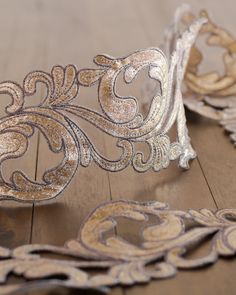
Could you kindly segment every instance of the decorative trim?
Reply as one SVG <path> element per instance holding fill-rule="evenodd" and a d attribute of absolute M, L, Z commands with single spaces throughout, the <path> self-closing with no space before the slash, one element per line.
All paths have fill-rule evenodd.
<path fill-rule="evenodd" d="M 188 63 L 184 79 L 184 82 L 187 88 L 187 92 L 183 94 L 184 96 L 184 103 L 187 108 L 201 115 L 220 122 L 224 129 L 230 133 L 230 137 L 235 146 L 236 146 L 236 67 L 236 40 L 233 35 L 213 22 L 206 11 L 202 10 L 198 15 L 209 20 L 204 24 L 199 32 L 199 38 L 204 35 L 207 35 L 206 42 L 207 46 L 216 46 L 225 49 L 222 59 L 224 66 L 224 73 L 222 74 L 217 72 L 217 70 L 212 69 L 207 73 L 199 74 L 199 68 L 204 61 L 202 52 L 196 44 L 192 46 Z M 166 42 L 167 48 L 171 48 L 174 41 L 179 36 L 181 24 L 188 26 L 193 20 L 199 18 L 191 12 L 188 5 L 182 5 L 176 11 L 174 24 L 172 24 L 166 32 Z"/>
<path fill-rule="evenodd" d="M 50 286 L 62 286 L 81 289 L 87 288 L 108 291 L 108 287 L 119 285 L 125 286 L 140 283 L 146 283 L 153 279 L 165 279 L 175 276 L 180 269 L 193 269 L 215 263 L 220 256 L 225 257 L 234 256 L 236 249 L 236 209 L 224 209 L 213 212 L 207 209 L 183 211 L 175 210 L 170 210 L 166 204 L 154 201 L 150 202 L 117 201 L 104 204 L 96 208 L 85 220 L 76 239 L 68 241 L 64 247 L 40 244 L 24 245 L 11 250 L 6 248 L 0 248 L 0 294 L 8 294 L 18 291 L 27 291 L 31 289 L 40 289 Z M 139 245 L 132 244 L 113 231 L 116 227 L 120 217 L 137 222 L 142 224 L 141 236 L 142 240 Z M 209 252 L 201 257 L 190 259 L 186 257 L 189 251 L 195 250 L 201 246 L 202 240 L 210 239 L 211 244 Z M 26 279 L 25 283 L 11 284 L 8 280 L 9 273 Z M 55 254 L 58 258 L 48 257 L 44 253 Z"/>
<path fill-rule="evenodd" d="M 57 153 L 63 151 L 64 157 L 61 163 L 56 167 L 45 172 L 41 182 L 32 181 L 20 171 L 16 171 L 12 174 L 11 183 L 7 182 L 0 172 L 0 199 L 9 199 L 27 202 L 37 202 L 54 198 L 61 193 L 71 180 L 79 165 L 86 167 L 93 161 L 103 169 L 114 172 L 125 169 L 129 164 L 140 173 L 152 168 L 156 172 L 168 166 L 170 161 L 178 159 L 180 167 L 185 169 L 189 167 L 188 162 L 196 156 L 189 139 L 182 99 L 181 86 L 191 47 L 200 28 L 205 21 L 203 18 L 195 21 L 176 43 L 176 47 L 168 61 L 162 51 L 156 48 L 152 48 L 137 51 L 123 58 L 115 59 L 106 55 L 95 56 L 94 61 L 98 68 L 94 69 L 83 69 L 78 72 L 73 64 L 65 67 L 53 66 L 51 73 L 36 71 L 29 73 L 25 78 L 22 86 L 14 82 L 8 81 L 0 83 L 0 93 L 9 94 L 12 98 L 12 103 L 5 108 L 6 116 L 0 119 L 0 166 L 6 159 L 20 157 L 25 153 L 28 147 L 29 139 L 37 129 L 44 135 L 52 152 Z M 120 97 L 116 91 L 116 82 L 119 75 L 123 73 L 124 83 L 131 83 L 142 68 L 148 68 L 149 77 L 160 83 L 161 87 L 161 93 L 157 92 L 152 99 L 148 114 L 145 118 L 138 111 L 138 104 L 135 97 Z M 117 145 L 122 151 L 120 158 L 116 160 L 107 159 L 99 153 L 84 130 L 80 127 L 78 119 L 83 119 L 109 135 L 117 138 Z M 102 113 L 74 104 L 74 100 L 78 95 L 80 87 L 89 87 L 98 84 L 98 99 Z M 25 107 L 25 99 L 32 95 L 36 92 L 36 85 L 40 82 L 47 86 L 47 96 L 40 104 L 33 107 Z M 136 142 L 142 142 L 147 144 L 150 150 L 149 156 L 146 161 L 141 151 L 135 151 Z M 176 123 L 177 129 L 177 139 L 172 143 L 167 134 L 170 129 Z"/>

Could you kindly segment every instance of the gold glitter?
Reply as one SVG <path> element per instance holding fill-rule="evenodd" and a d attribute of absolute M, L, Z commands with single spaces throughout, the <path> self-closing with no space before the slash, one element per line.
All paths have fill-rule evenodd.
<path fill-rule="evenodd" d="M 187 170 L 189 160 L 196 157 L 188 136 L 181 92 L 180 88 L 189 55 L 189 51 L 204 20 L 199 18 L 191 27 L 178 41 L 169 62 L 162 51 L 156 48 L 152 48 L 137 51 L 125 57 L 116 59 L 105 55 L 98 55 L 93 59 L 100 68 L 92 69 L 83 69 L 77 72 L 75 65 L 69 65 L 64 68 L 60 66 L 53 66 L 51 73 L 36 71 L 27 74 L 21 86 L 14 82 L 6 82 L 0 83 L 0 93 L 12 95 L 12 104 L 6 107 L 7 116 L 0 120 L 0 164 L 9 158 L 22 156 L 27 149 L 29 138 L 37 128 L 45 137 L 52 152 L 57 153 L 63 150 L 64 156 L 62 162 L 52 169 L 45 172 L 41 183 L 29 180 L 21 171 L 15 171 L 12 176 L 12 183 L 7 183 L 0 173 L 0 199 L 10 199 L 27 202 L 41 201 L 51 199 L 61 193 L 71 180 L 79 164 L 85 167 L 89 165 L 92 160 L 102 168 L 113 172 L 122 170 L 131 164 L 137 172 L 143 172 L 151 168 L 156 171 L 166 168 L 171 160 L 179 159 L 179 166 Z M 138 104 L 135 97 L 121 97 L 116 94 L 116 84 L 118 76 L 123 72 L 125 83 L 131 83 L 142 68 L 148 68 L 150 78 L 160 82 L 162 93 L 155 93 L 151 102 L 149 112 L 145 118 L 138 111 Z M 76 116 L 82 118 L 113 137 L 117 138 L 117 145 L 123 152 L 117 160 L 109 160 L 100 155 L 86 134 L 79 126 L 76 120 Z M 78 96 L 79 87 L 89 87 L 98 84 L 98 100 L 103 113 L 101 113 L 73 104 L 73 100 Z M 25 96 L 33 95 L 36 91 L 36 84 L 40 82 L 47 86 L 47 96 L 41 104 L 30 108 L 24 107 Z M 144 142 L 149 146 L 150 152 L 148 159 L 144 160 L 143 154 L 135 149 L 135 142 Z M 177 125 L 177 142 L 171 142 L 167 133 L 176 121 Z M 75 115 L 72 120 L 71 114 Z"/>

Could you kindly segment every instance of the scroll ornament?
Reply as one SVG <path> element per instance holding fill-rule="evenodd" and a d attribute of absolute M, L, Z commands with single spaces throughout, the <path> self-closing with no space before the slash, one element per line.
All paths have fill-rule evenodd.
<path fill-rule="evenodd" d="M 9 184 L 0 174 L 0 198 L 28 202 L 36 202 L 54 198 L 64 190 L 80 165 L 86 167 L 93 161 L 102 168 L 113 172 L 121 170 L 131 165 L 139 172 L 143 172 L 151 168 L 156 171 L 166 168 L 171 160 L 178 159 L 180 167 L 188 169 L 188 162 L 196 156 L 189 140 L 181 92 L 181 84 L 185 74 L 191 47 L 201 26 L 206 19 L 198 19 L 190 27 L 175 43 L 175 48 L 169 59 L 157 48 L 152 48 L 135 52 L 124 58 L 115 59 L 104 55 L 96 56 L 94 60 L 98 68 L 77 70 L 73 64 L 66 67 L 54 66 L 50 74 L 40 71 L 30 72 L 23 81 L 23 86 L 7 81 L 0 84 L 0 92 L 12 95 L 12 103 L 6 107 L 6 116 L 0 119 L 0 166 L 7 159 L 21 156 L 26 152 L 30 138 L 37 129 L 44 135 L 51 150 L 55 153 L 63 151 L 64 159 L 58 166 L 44 173 L 42 184 L 31 180 L 20 171 L 15 171 Z M 146 283 L 153 279 L 166 279 L 174 276 L 182 269 L 193 269 L 217 262 L 219 257 L 235 256 L 236 247 L 236 209 L 223 209 L 216 212 L 207 209 L 183 211 L 169 209 L 166 204 L 158 202 L 147 202 L 117 201 L 100 205 L 86 218 L 79 231 L 78 238 L 67 241 L 64 247 L 42 244 L 23 245 L 12 249 L 0 247 L 0 293 L 4 295 L 55 286 L 82 289 L 94 289 L 108 292 L 110 287 L 117 285 L 125 286 L 137 283 Z M 121 97 L 116 92 L 115 87 L 118 76 L 123 73 L 125 83 L 131 83 L 142 68 L 148 68 L 150 78 L 160 82 L 161 92 L 154 95 L 147 115 L 144 119 L 138 111 L 137 100 L 133 97 Z M 117 146 L 122 149 L 122 154 L 118 160 L 108 160 L 98 152 L 85 132 L 76 121 L 77 116 L 117 139 Z M 80 87 L 89 87 L 98 84 L 98 99 L 102 113 L 74 104 L 74 100 L 78 95 Z M 143 224 L 140 243 L 135 244 L 122 237 L 118 226 L 120 218 L 125 218 L 128 223 L 132 220 Z M 34 94 L 39 81 L 47 86 L 47 96 L 39 105 L 32 107 L 25 107 L 25 98 Z M 198 258 L 188 258 L 187 254 L 198 248 L 204 239 L 209 239 L 211 244 L 209 252 Z M 135 150 L 135 145 L 138 141 L 146 143 L 150 149 L 149 159 L 145 161 L 142 153 Z M 175 122 L 177 126 L 177 141 L 171 142 L 167 133 Z M 10 279 L 11 274 L 20 278 L 24 281 L 13 283 Z"/>
<path fill-rule="evenodd" d="M 40 244 L 23 245 L 11 250 L 6 248 L 0 248 L 0 294 L 14 294 L 18 291 L 24 292 L 34 289 L 41 289 L 56 286 L 63 286 L 68 288 L 87 289 L 96 289 L 101 291 L 108 292 L 110 287 L 117 285 L 127 286 L 139 283 L 146 283 L 153 279 L 166 279 L 174 276 L 182 269 L 189 270 L 216 263 L 220 256 L 225 257 L 234 256 L 236 251 L 236 209 L 223 209 L 216 212 L 207 209 L 183 211 L 175 210 L 170 210 L 166 204 L 154 201 L 145 203 L 128 201 L 116 201 L 101 205 L 94 210 L 83 223 L 77 238 L 69 241 L 62 247 Z M 114 231 L 118 223 L 118 218 L 126 218 L 128 223 L 132 221 L 138 222 L 142 225 L 141 236 L 142 240 L 139 245 L 130 243 Z M 188 259 L 187 254 L 199 248 L 204 239 L 209 239 L 211 244 L 209 252 L 200 257 Z M 28 280 L 21 283 L 12 283 L 8 280 L 10 273 Z M 149 218 L 155 219 L 150 225 Z M 45 253 L 54 254 L 48 257 Z"/>
<path fill-rule="evenodd" d="M 236 39 L 230 32 L 213 22 L 206 11 L 202 10 L 199 15 L 209 20 L 204 24 L 199 32 L 197 40 L 206 35 L 206 44 L 209 46 L 215 46 L 224 49 L 222 59 L 224 67 L 224 73 L 222 74 L 215 69 L 209 68 L 208 72 L 204 73 L 200 73 L 200 67 L 204 62 L 203 54 L 200 45 L 194 44 L 191 49 L 190 56 L 186 70 L 184 81 L 187 91 L 183 94 L 185 106 L 191 110 L 203 116 L 217 121 L 222 125 L 224 129 L 230 133 L 230 138 L 236 146 Z M 175 21 L 166 31 L 165 38 L 166 45 L 169 51 L 175 42 L 181 31 L 181 26 L 188 26 L 192 21 L 198 17 L 192 13 L 188 5 L 182 5 L 177 10 L 174 17 Z M 221 59 L 216 57 L 216 64 L 220 65 Z"/>
<path fill-rule="evenodd" d="M 0 119 L 0 167 L 6 159 L 21 157 L 27 150 L 30 138 L 37 128 L 46 139 L 50 150 L 55 153 L 63 152 L 64 158 L 57 166 L 45 172 L 41 182 L 33 181 L 20 171 L 13 172 L 10 183 L 5 180 L 1 171 L 0 176 L 0 200 L 7 199 L 26 202 L 37 202 L 52 199 L 59 195 L 69 183 L 79 166 L 87 167 L 93 161 L 103 169 L 114 172 L 124 169 L 129 165 L 139 172 L 143 172 L 151 168 L 156 171 L 166 168 L 171 160 L 178 160 L 180 167 L 185 169 L 189 167 L 189 161 L 197 156 L 190 143 L 186 123 L 181 91 L 181 86 L 191 47 L 200 28 L 205 21 L 204 19 L 198 19 L 190 27 L 178 40 L 169 61 L 160 49 L 154 48 L 137 51 L 123 58 L 116 59 L 106 55 L 99 55 L 94 58 L 94 62 L 98 67 L 94 69 L 82 69 L 78 71 L 74 65 L 69 65 L 65 67 L 53 66 L 51 73 L 36 71 L 29 73 L 25 78 L 22 86 L 14 82 L 7 81 L 0 83 L 0 93 L 11 95 L 12 103 L 5 108 L 6 116 Z M 157 92 L 153 96 L 147 116 L 144 118 L 138 109 L 137 98 L 129 96 L 123 97 L 118 95 L 116 91 L 117 78 L 122 74 L 125 83 L 131 83 L 143 68 L 148 68 L 149 78 L 159 82 L 161 86 L 161 93 Z M 80 126 L 77 119 L 83 119 L 107 134 L 117 139 L 117 146 L 122 151 L 119 159 L 109 160 L 100 154 L 85 131 Z M 91 87 L 96 84 L 98 88 L 98 100 L 102 113 L 73 103 L 81 87 Z M 38 105 L 31 107 L 25 107 L 25 99 L 36 93 L 37 83 L 43 83 L 47 89 L 46 98 Z M 138 142 L 146 143 L 150 151 L 149 158 L 145 159 L 143 153 L 134 149 Z M 167 134 L 176 121 L 177 135 L 176 141 L 172 142 Z"/>

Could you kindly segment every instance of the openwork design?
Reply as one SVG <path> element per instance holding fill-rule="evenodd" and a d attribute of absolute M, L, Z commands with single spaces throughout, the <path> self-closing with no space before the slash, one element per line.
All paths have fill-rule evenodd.
<path fill-rule="evenodd" d="M 65 67 L 54 66 L 51 73 L 36 71 L 30 73 L 25 77 L 22 87 L 16 83 L 7 81 L 0 84 L 0 93 L 12 95 L 12 103 L 5 108 L 6 116 L 0 120 L 0 166 L 6 159 L 20 157 L 26 152 L 29 139 L 37 128 L 46 139 L 52 152 L 57 153 L 63 151 L 65 157 L 58 166 L 45 172 L 41 183 L 32 181 L 20 171 L 15 171 L 11 178 L 11 183 L 5 181 L 1 172 L 0 179 L 0 199 L 11 199 L 28 202 L 41 201 L 56 197 L 66 186 L 73 176 L 79 164 L 86 167 L 93 161 L 102 168 L 114 172 L 119 171 L 131 164 L 137 172 L 143 172 L 151 168 L 156 171 L 166 168 L 171 160 L 179 159 L 179 167 L 188 168 L 189 160 L 195 158 L 196 154 L 192 148 L 188 135 L 182 99 L 181 89 L 180 89 L 188 59 L 190 49 L 201 26 L 205 19 L 198 19 L 179 39 L 169 61 L 159 49 L 152 48 L 135 52 L 126 57 L 117 59 L 104 55 L 99 55 L 94 58 L 97 69 L 84 69 L 77 71 L 75 65 L 69 65 Z M 162 93 L 157 93 L 153 96 L 147 116 L 144 118 L 139 111 L 136 98 L 127 96 L 123 98 L 116 93 L 116 80 L 122 73 L 125 83 L 131 83 L 143 68 L 148 68 L 149 77 L 160 83 Z M 109 160 L 99 153 L 84 130 L 82 130 L 76 118 L 83 119 L 109 135 L 117 138 L 117 145 L 122 151 L 120 158 L 115 160 Z M 80 87 L 90 87 L 94 84 L 98 85 L 98 99 L 102 113 L 74 104 L 74 99 L 78 96 Z M 32 107 L 25 107 L 25 98 L 33 95 L 39 82 L 47 86 L 47 96 L 39 105 Z M 149 146 L 150 154 L 146 160 L 141 152 L 135 150 L 136 142 L 144 142 Z M 167 133 L 176 121 L 177 129 L 177 140 L 172 143 Z"/>
<path fill-rule="evenodd" d="M 166 204 L 157 202 L 142 203 L 129 201 L 117 201 L 104 204 L 96 208 L 83 224 L 76 239 L 68 241 L 64 247 L 59 247 L 41 244 L 24 245 L 12 250 L 0 247 L 0 290 L 1 294 L 7 294 L 19 290 L 23 291 L 51 286 L 62 286 L 74 288 L 92 288 L 108 292 L 107 288 L 118 284 L 125 285 L 148 282 L 152 279 L 164 279 L 176 275 L 179 269 L 193 269 L 215 263 L 220 256 L 227 257 L 236 255 L 236 209 L 223 209 L 214 213 L 207 209 L 185 211 L 170 210 Z M 142 224 L 141 236 L 142 240 L 139 245 L 130 243 L 119 235 L 111 234 L 107 236 L 117 226 L 119 217 L 125 217 L 128 222 L 132 220 Z M 188 258 L 187 253 L 198 249 L 207 237 L 211 243 L 209 252 L 198 258 Z M 7 278 L 10 273 L 28 279 L 23 284 L 10 284 Z M 46 257 L 44 253 L 57 254 L 57 258 Z M 155 220 L 150 223 L 150 217 Z"/>
<path fill-rule="evenodd" d="M 203 116 L 219 121 L 223 128 L 231 133 L 230 138 L 236 146 L 236 59 L 236 39 L 226 30 L 220 27 L 210 19 L 207 12 L 203 10 L 198 14 L 202 17 L 205 17 L 208 21 L 204 24 L 199 32 L 199 37 L 206 35 L 206 44 L 209 46 L 214 46 L 219 47 L 225 50 L 222 59 L 224 67 L 224 73 L 222 74 L 213 69 L 209 69 L 209 72 L 201 74 L 199 69 L 204 61 L 202 52 L 196 44 L 192 46 L 189 61 L 186 70 L 184 81 L 188 91 L 184 94 L 184 104 L 193 111 Z M 184 5 L 177 9 L 175 17 L 175 22 L 167 31 L 166 40 L 169 47 L 173 44 L 173 40 L 179 35 L 181 24 L 188 26 L 193 20 L 197 18 L 190 10 L 188 6 Z M 220 65 L 220 59 L 215 63 Z"/>

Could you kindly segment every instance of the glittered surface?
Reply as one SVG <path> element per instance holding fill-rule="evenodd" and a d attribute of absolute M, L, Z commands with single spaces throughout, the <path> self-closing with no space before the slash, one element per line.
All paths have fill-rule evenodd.
<path fill-rule="evenodd" d="M 12 249 L 23 244 L 46 244 L 62 246 L 65 242 L 76 237 L 82 222 L 89 213 L 105 201 L 123 199 L 144 201 L 153 200 L 169 203 L 171 210 L 186 211 L 190 208 L 197 210 L 201 208 L 210 208 L 214 212 L 219 208 L 236 208 L 235 192 L 236 188 L 235 175 L 235 150 L 221 128 L 210 121 L 187 111 L 187 125 L 193 146 L 199 157 L 191 163 L 191 169 L 183 173 L 174 162 L 166 168 L 157 173 L 150 170 L 144 173 L 136 173 L 131 166 L 117 173 L 108 172 L 93 163 L 85 169 L 80 167 L 68 186 L 52 204 L 24 204 L 2 200 L 0 214 L 0 231 L 1 245 Z M 150 0 L 144 1 L 103 1 L 104 7 L 100 1 L 72 1 L 50 0 L 30 1 L 26 0 L 18 1 L 10 0 L 4 2 L 4 8 L 0 9 L 1 37 L 0 49 L 1 81 L 11 79 L 21 84 L 26 74 L 35 68 L 50 73 L 53 65 L 58 64 L 65 66 L 72 63 L 76 64 L 77 68 L 99 68 L 92 64 L 92 57 L 99 53 L 108 53 L 116 57 L 125 56 L 140 48 L 158 47 L 162 40 L 164 30 L 171 21 L 179 1 L 166 1 L 162 3 Z M 131 288 L 121 287 L 112 288 L 111 294 L 125 295 L 186 294 L 187 287 L 191 285 L 191 294 L 235 294 L 235 259 L 218 259 L 214 267 L 206 267 L 189 271 L 180 270 L 174 279 L 154 280 L 147 284 L 137 284 Z M 6 180 L 16 170 L 20 170 L 32 180 L 41 181 L 44 170 L 55 167 L 62 160 L 63 154 L 51 152 L 43 135 L 39 132 L 39 140 L 36 131 L 30 139 L 29 149 L 22 157 L 5 161 L 3 165 L 3 175 Z M 218 24 L 226 28 L 233 34 L 235 29 L 235 1 L 225 0 L 223 7 L 218 2 L 207 0 L 203 3 L 190 0 L 197 12 L 204 7 Z M 109 159 L 118 159 L 122 149 L 116 147 L 116 140 L 81 120 L 79 124 L 88 134 L 99 151 Z M 118 234 L 134 245 L 140 245 L 141 239 L 138 234 L 141 225 L 129 220 L 119 220 Z M 93 87 L 81 87 L 76 104 L 98 110 L 96 88 L 95 84 Z M 45 291 L 29 290 L 27 294 L 59 295 L 98 294 L 98 292 L 86 290 L 77 290 L 49 285 Z M 146 79 L 146 73 L 142 81 L 142 70 L 133 82 L 123 92 L 118 83 L 118 94 L 137 97 L 139 106 L 142 96 L 141 85 Z M 38 84 L 35 95 L 26 97 L 26 106 L 37 105 L 45 96 L 45 87 Z M 208 244 L 203 243 L 191 257 L 201 257 L 208 253 Z M 12 100 L 9 95 L 1 95 L 1 117 L 5 106 Z M 207 66 L 217 64 L 217 60 L 211 53 L 204 62 Z M 170 132 L 171 141 L 176 140 L 176 132 Z M 10 276 L 10 283 L 20 282 Z"/>
<path fill-rule="evenodd" d="M 77 71 L 75 66 L 71 65 L 64 67 L 54 66 L 49 74 L 40 70 L 31 72 L 24 78 L 23 87 L 14 82 L 0 82 L 0 93 L 12 96 L 12 103 L 6 107 L 5 112 L 9 115 L 2 118 L 0 122 L 0 141 L 2 147 L 0 151 L 0 166 L 6 159 L 20 157 L 25 153 L 29 144 L 28 140 L 37 129 L 44 135 L 52 152 L 57 153 L 63 150 L 64 158 L 60 164 L 44 173 L 42 179 L 43 183 L 34 182 L 20 171 L 14 171 L 11 177 L 11 183 L 6 182 L 1 174 L 2 183 L 0 185 L 0 199 L 10 199 L 27 202 L 45 201 L 53 198 L 61 193 L 73 177 L 78 165 L 86 167 L 93 161 L 105 170 L 116 172 L 122 170 L 131 164 L 137 172 L 144 172 L 151 168 L 157 172 L 164 168 L 167 168 L 171 160 L 179 159 L 179 167 L 189 169 L 189 160 L 194 159 L 196 156 L 189 139 L 181 91 L 181 86 L 191 47 L 200 28 L 205 20 L 202 18 L 193 23 L 187 31 L 178 40 L 169 60 L 165 56 L 160 49 L 154 48 L 137 51 L 123 58 L 115 59 L 105 55 L 98 55 L 93 59 L 100 69 L 82 69 Z M 135 97 L 121 97 L 116 94 L 116 84 L 118 75 L 123 73 L 124 83 L 131 83 L 142 69 L 148 67 L 149 78 L 159 81 L 162 93 L 156 93 L 152 99 L 149 111 L 145 118 L 138 111 L 138 103 Z M 99 154 L 94 145 L 86 134 L 86 130 L 81 129 L 76 120 L 71 118 L 72 114 L 85 120 L 101 130 L 117 139 L 117 146 L 122 148 L 122 154 L 118 160 L 109 160 Z M 98 99 L 101 109 L 100 113 L 73 103 L 76 98 L 81 87 L 90 87 L 94 84 L 98 84 Z M 38 106 L 24 107 L 25 99 L 37 92 L 36 86 L 39 82 L 47 87 L 47 95 Z M 136 150 L 135 146 L 136 142 L 144 142 L 149 146 L 150 154 L 146 160 L 141 152 Z M 168 133 L 175 122 L 177 126 L 177 140 L 173 143 L 168 136 Z"/>

